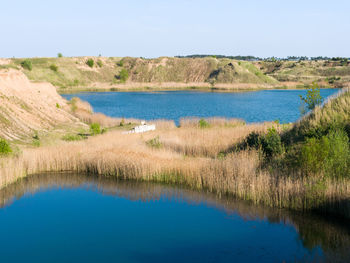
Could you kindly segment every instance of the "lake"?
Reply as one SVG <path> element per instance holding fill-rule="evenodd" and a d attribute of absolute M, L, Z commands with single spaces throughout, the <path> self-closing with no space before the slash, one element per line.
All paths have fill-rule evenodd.
<path fill-rule="evenodd" d="M 85 262 L 268 262 L 350 262 L 350 225 L 309 214 L 299 214 L 288 211 L 254 206 L 244 202 L 183 188 L 152 183 L 119 180 L 112 178 L 70 174 L 46 174 L 29 176 L 0 190 L 0 262 Z"/>
<path fill-rule="evenodd" d="M 158 119 L 168 119 L 173 120 L 178 124 L 181 117 L 213 117 L 218 116 L 232 118 L 239 118 L 243 119 L 247 122 L 256 122 L 280 120 L 281 123 L 295 122 L 300 116 L 300 112 L 299 108 L 301 104 L 299 95 L 305 96 L 307 90 L 263 90 L 259 91 L 231 92 L 178 91 L 146 92 L 96 92 L 69 94 L 61 95 L 69 100 L 73 97 L 77 97 L 89 102 L 92 106 L 95 112 L 101 112 L 107 115 L 115 117 L 134 118 L 147 120 Z M 321 89 L 321 96 L 325 98 L 337 92 L 339 89 Z"/>

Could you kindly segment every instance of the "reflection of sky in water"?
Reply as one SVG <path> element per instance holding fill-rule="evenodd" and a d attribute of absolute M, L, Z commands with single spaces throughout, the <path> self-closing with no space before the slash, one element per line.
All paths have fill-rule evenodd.
<path fill-rule="evenodd" d="M 296 121 L 300 116 L 300 100 L 299 95 L 306 95 L 306 90 L 265 90 L 261 91 L 226 93 L 219 93 L 192 91 L 145 92 L 115 92 L 83 93 L 63 95 L 65 98 L 69 99 L 75 96 L 87 101 L 93 106 L 95 112 L 101 112 L 107 115 L 118 117 L 146 119 L 146 120 L 157 119 L 171 119 L 177 122 L 182 117 L 194 116 L 199 117 L 210 117 L 217 116 L 233 118 L 240 118 L 250 122 L 254 122 L 271 121 L 279 119 L 283 123 Z M 324 98 L 339 91 L 335 89 L 322 89 L 321 94 Z"/>
<path fill-rule="evenodd" d="M 337 246 L 342 245 L 341 240 L 349 242 L 349 233 L 329 227 L 325 223 L 307 215 L 294 215 L 289 212 L 247 205 L 247 203 L 225 199 L 219 200 L 213 195 L 149 183 L 141 183 L 86 176 L 76 176 L 69 174 L 50 177 L 30 177 L 0 192 L 1 200 L 10 199 L 8 195 L 19 196 L 18 200 L 0 209 L 0 242 L 1 262 L 277 262 L 303 260 L 309 261 L 316 255 L 323 258 L 322 241 L 337 239 Z M 298 228 L 305 232 L 301 238 Z M 21 196 L 25 192 L 35 193 Z M 47 187 L 52 184 L 60 187 Z"/>

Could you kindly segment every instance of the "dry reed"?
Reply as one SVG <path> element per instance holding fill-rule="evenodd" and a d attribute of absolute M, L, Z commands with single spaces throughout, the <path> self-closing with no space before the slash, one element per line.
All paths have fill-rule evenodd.
<path fill-rule="evenodd" d="M 170 147 L 162 147 L 156 150 L 145 143 L 146 137 L 164 136 L 164 131 L 151 132 L 146 134 L 123 134 L 119 131 L 114 131 L 91 138 L 86 141 L 74 142 L 63 142 L 59 145 L 32 149 L 24 149 L 23 154 L 16 158 L 0 160 L 0 185 L 4 186 L 25 175 L 51 171 L 74 171 L 80 173 L 114 176 L 120 178 L 183 184 L 195 189 L 203 189 L 220 194 L 229 194 L 245 200 L 249 200 L 257 204 L 298 209 L 309 209 L 319 207 L 326 203 L 336 203 L 350 197 L 350 184 L 348 180 L 338 181 L 326 181 L 326 191 L 320 195 L 310 195 L 308 185 L 313 184 L 315 179 L 289 176 L 275 175 L 259 169 L 260 162 L 258 153 L 254 151 L 245 151 L 229 154 L 224 159 L 205 157 L 186 157 L 183 153 L 187 151 L 178 151 Z M 243 136 L 253 128 L 248 125 L 241 127 L 237 127 L 237 133 Z M 188 136 L 189 129 L 184 129 L 183 138 L 191 138 L 195 140 L 194 136 Z M 178 128 L 174 128 L 171 132 L 183 131 Z M 349 217 L 349 209 L 344 212 Z M 217 134 L 217 130 L 213 129 L 213 134 Z M 218 150 L 212 150 L 209 155 Z M 193 145 L 190 139 L 188 143 Z M 196 153 L 203 150 L 195 150 Z"/>

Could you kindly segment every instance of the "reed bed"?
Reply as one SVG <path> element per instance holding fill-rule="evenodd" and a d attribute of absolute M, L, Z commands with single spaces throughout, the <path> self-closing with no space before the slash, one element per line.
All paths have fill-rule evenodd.
<path fill-rule="evenodd" d="M 346 180 L 340 181 L 326 180 L 326 190 L 319 195 L 310 192 L 310 185 L 315 183 L 316 179 L 309 177 L 287 176 L 271 174 L 260 169 L 260 161 L 258 151 L 244 151 L 229 154 L 224 158 L 211 158 L 207 156 L 197 157 L 186 156 L 180 151 L 176 151 L 170 147 L 152 148 L 145 143 L 145 134 L 122 134 L 119 130 L 105 134 L 90 138 L 86 141 L 72 142 L 62 142 L 58 145 L 29 149 L 24 149 L 20 156 L 10 159 L 0 159 L 0 185 L 4 186 L 27 174 L 32 174 L 46 172 L 74 171 L 78 173 L 112 176 L 123 179 L 134 179 L 144 181 L 153 181 L 186 185 L 194 189 L 202 189 L 222 195 L 232 195 L 238 198 L 251 201 L 256 204 L 262 204 L 275 207 L 286 207 L 298 209 L 307 209 L 318 208 L 325 204 L 335 207 L 345 199 L 350 197 L 350 182 Z M 162 136 L 162 131 L 148 133 L 146 137 Z M 237 134 L 243 133 L 238 126 Z M 349 216 L 349 208 L 344 213 Z M 214 128 L 213 134 L 217 133 Z M 185 131 L 184 137 L 188 136 Z M 176 128 L 175 131 L 182 130 Z"/>
<path fill-rule="evenodd" d="M 180 121 L 180 127 L 187 127 L 195 128 L 200 127 L 200 120 L 204 120 L 210 125 L 208 126 L 223 127 L 235 127 L 245 125 L 245 121 L 240 119 L 232 118 L 213 117 L 209 118 L 208 118 L 186 117 L 188 118 L 181 118 Z"/>
<path fill-rule="evenodd" d="M 269 123 L 257 124 L 243 125 L 235 127 L 229 126 L 225 127 L 215 126 L 203 129 L 191 126 L 182 127 L 178 129 L 166 130 L 157 132 L 158 139 L 162 146 L 163 147 L 169 150 L 174 151 L 187 156 L 199 156 L 215 158 L 222 152 L 229 151 L 232 146 L 245 138 L 250 132 L 266 132 L 268 128 L 273 125 Z M 152 135 L 145 135 L 146 140 L 152 139 Z"/>

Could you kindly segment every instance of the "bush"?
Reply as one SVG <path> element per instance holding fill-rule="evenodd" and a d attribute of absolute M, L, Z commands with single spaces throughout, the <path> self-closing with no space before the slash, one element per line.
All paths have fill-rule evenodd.
<path fill-rule="evenodd" d="M 283 153 L 283 148 L 280 135 L 274 127 L 268 129 L 268 133 L 260 138 L 260 142 L 262 149 L 264 153 L 267 157 L 271 157 L 275 155 L 279 155 Z"/>
<path fill-rule="evenodd" d="M 25 60 L 21 62 L 21 66 L 25 69 L 29 70 L 30 72 L 32 69 L 32 62 L 29 60 Z"/>
<path fill-rule="evenodd" d="M 115 64 L 118 65 L 116 66 L 123 67 L 124 66 L 124 62 L 125 61 L 121 60 Z"/>
<path fill-rule="evenodd" d="M 0 138 L 0 156 L 4 156 L 9 154 L 12 153 L 12 150 L 9 143 L 4 139 Z"/>
<path fill-rule="evenodd" d="M 321 95 L 320 94 L 320 90 L 319 85 L 315 82 L 314 81 L 310 89 L 308 89 L 306 97 L 304 97 L 301 95 L 299 95 L 300 99 L 301 99 L 302 105 L 300 109 L 302 115 L 306 113 L 305 105 L 306 103 L 307 109 L 308 110 L 313 110 L 315 107 L 323 102 L 323 99 Z"/>
<path fill-rule="evenodd" d="M 198 123 L 200 128 L 206 128 L 210 127 L 210 124 L 204 119 L 200 119 Z"/>
<path fill-rule="evenodd" d="M 339 177 L 349 176 L 350 159 L 349 138 L 344 130 L 339 129 L 337 130 L 332 130 L 326 135 L 319 138 L 309 138 L 306 142 L 302 148 L 301 153 L 301 165 L 308 175 L 310 172 L 311 174 L 322 173 L 327 176 L 335 178 L 341 178 Z"/>
<path fill-rule="evenodd" d="M 90 58 L 91 59 L 88 59 L 86 63 L 88 66 L 92 68 L 94 65 L 94 60 Z"/>
<path fill-rule="evenodd" d="M 51 66 L 49 67 L 52 71 L 57 72 L 58 70 L 58 66 L 54 64 L 51 64 L 53 65 L 49 65 Z"/>
<path fill-rule="evenodd" d="M 128 79 L 129 75 L 128 71 L 127 70 L 123 68 L 120 72 L 119 77 L 120 81 L 123 82 L 124 82 Z"/>
<path fill-rule="evenodd" d="M 245 142 L 246 146 L 250 147 L 248 148 L 253 148 L 258 149 L 261 145 L 260 138 L 260 134 L 256 132 L 253 132 L 251 133 L 246 137 Z"/>
<path fill-rule="evenodd" d="M 123 117 L 120 123 L 121 128 L 123 125 L 124 127 L 125 122 L 125 119 Z"/>
<path fill-rule="evenodd" d="M 101 134 L 101 129 L 100 124 L 96 123 L 92 123 L 90 126 L 90 131 L 92 135 L 96 135 Z"/>
<path fill-rule="evenodd" d="M 63 57 L 62 53 L 58 53 L 57 57 L 58 55 L 58 58 L 62 58 Z"/>
<path fill-rule="evenodd" d="M 159 136 L 156 137 L 147 141 L 146 144 L 151 147 L 153 148 L 157 148 L 158 149 L 162 147 L 162 143 L 160 141 Z"/>
<path fill-rule="evenodd" d="M 100 67 L 104 66 L 103 65 L 102 61 L 100 59 L 98 60 L 97 61 L 97 65 Z"/>

